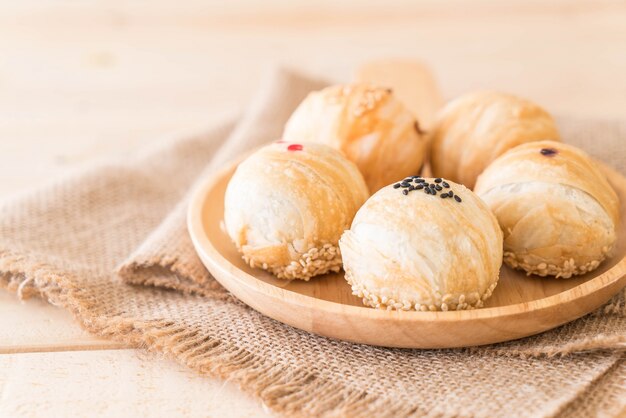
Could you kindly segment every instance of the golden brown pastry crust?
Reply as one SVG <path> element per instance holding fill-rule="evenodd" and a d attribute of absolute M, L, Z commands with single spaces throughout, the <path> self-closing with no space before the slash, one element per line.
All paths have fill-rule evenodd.
<path fill-rule="evenodd" d="M 343 234 L 339 243 L 343 254 L 345 277 L 352 287 L 353 294 L 362 298 L 365 305 L 381 309 L 424 310 L 460 310 L 483 306 L 484 301 L 491 295 L 497 283 L 502 262 L 502 233 L 495 218 L 484 203 L 473 192 L 461 185 L 447 181 L 449 188 L 443 187 L 437 195 L 424 193 L 424 189 L 412 190 L 405 194 L 406 187 L 387 186 L 371 197 L 357 213 L 350 229 Z M 452 190 L 458 199 L 440 196 Z M 434 179 L 426 178 L 426 182 L 435 184 Z M 414 179 L 414 185 L 423 184 Z"/>
<path fill-rule="evenodd" d="M 427 148 L 427 141 L 417 122 L 409 110 L 393 96 L 391 90 L 366 84 L 353 84 L 333 86 L 310 94 L 299 106 L 286 124 L 283 139 L 290 141 L 306 141 L 324 143 L 342 151 L 351 161 L 355 162 L 365 179 L 371 192 L 409 175 L 418 174 L 424 162 Z"/>
<path fill-rule="evenodd" d="M 225 197 L 225 228 L 248 264 L 268 270 L 280 278 L 308 280 L 312 276 L 341 269 L 341 258 L 337 243 L 343 231 L 348 228 L 356 211 L 368 197 L 367 187 L 358 169 L 339 152 L 322 144 L 304 143 L 298 144 L 279 142 L 260 149 L 240 164 L 228 185 Z"/>
<path fill-rule="evenodd" d="M 507 152 L 497 159 L 479 176 L 475 191 L 493 209 L 504 232 L 504 260 L 509 266 L 542 276 L 551 275 L 563 278 L 592 271 L 609 255 L 616 240 L 616 227 L 619 221 L 619 203 L 617 195 L 603 174 L 591 158 L 578 148 L 554 141 L 540 141 L 521 145 Z"/>
<path fill-rule="evenodd" d="M 445 177 L 473 188 L 477 177 L 494 159 L 508 150 L 523 143 L 542 140 L 559 140 L 559 134 L 553 119 L 546 111 L 529 101 L 512 95 L 494 92 L 477 92 L 462 96 L 448 103 L 440 113 L 431 132 L 431 164 L 434 175 Z"/>

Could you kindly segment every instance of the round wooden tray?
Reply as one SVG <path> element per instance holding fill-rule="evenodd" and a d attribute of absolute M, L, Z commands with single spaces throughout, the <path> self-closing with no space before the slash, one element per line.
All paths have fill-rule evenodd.
<path fill-rule="evenodd" d="M 359 299 L 352 295 L 342 273 L 319 276 L 307 282 L 298 280 L 288 281 L 277 279 L 267 272 L 247 266 L 222 228 L 225 188 L 237 164 L 232 164 L 204 181 L 193 195 L 188 212 L 188 228 L 195 247 L 202 261 L 217 280 L 238 298 L 256 310 L 274 319 L 309 332 L 337 339 L 380 346 L 414 348 L 443 348 L 481 345 L 511 340 L 539 333 L 573 320 L 599 307 L 626 285 L 626 222 L 621 222 L 618 233 L 619 238 L 616 254 L 590 274 L 569 279 L 531 277 L 505 267 L 501 270 L 499 283 L 485 307 L 478 310 L 438 312 L 385 311 L 364 307 Z M 602 167 L 621 200 L 620 219 L 626 219 L 626 179 L 610 168 Z"/>

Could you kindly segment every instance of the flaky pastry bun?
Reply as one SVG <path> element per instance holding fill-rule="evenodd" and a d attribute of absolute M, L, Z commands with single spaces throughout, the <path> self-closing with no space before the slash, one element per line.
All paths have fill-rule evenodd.
<path fill-rule="evenodd" d="M 589 156 L 576 147 L 553 141 L 541 141 L 521 145 L 510 150 L 494 161 L 479 177 L 475 190 L 494 212 L 504 233 L 504 262 L 511 267 L 542 276 L 550 275 L 559 278 L 566 278 L 594 270 L 610 253 L 616 241 L 616 227 L 619 221 L 619 202 L 616 194 L 604 175 Z"/>
<path fill-rule="evenodd" d="M 395 98 L 391 90 L 366 84 L 354 84 L 333 86 L 309 94 L 292 115 L 286 125 L 282 139 L 289 141 L 311 141 L 325 144 L 341 150 L 351 161 L 355 162 L 365 179 L 370 191 L 374 192 L 384 186 L 410 175 L 418 174 L 424 162 L 427 148 L 427 141 L 415 118 L 407 107 Z"/>
<path fill-rule="evenodd" d="M 279 142 L 260 149 L 240 164 L 229 182 L 225 195 L 225 208 L 224 217 L 226 231 L 250 266 L 263 268 L 283 279 L 307 279 L 331 271 L 338 272 L 341 267 L 341 258 L 337 243 L 343 231 L 348 228 L 357 210 L 368 197 L 367 186 L 355 165 L 344 157 L 340 152 L 322 144 L 306 143 L 302 144 Z"/>
<path fill-rule="evenodd" d="M 350 229 L 343 234 L 339 243 L 343 256 L 345 276 L 354 294 L 362 298 L 365 305 L 381 309 L 418 310 L 460 310 L 483 306 L 484 301 L 491 295 L 497 283 L 502 262 L 502 234 L 496 219 L 487 207 L 472 191 L 461 185 L 442 179 L 411 177 L 399 183 L 385 187 L 372 196 L 358 211 Z"/>
<path fill-rule="evenodd" d="M 523 143 L 542 140 L 559 140 L 559 134 L 552 116 L 540 107 L 529 101 L 512 95 L 494 92 L 477 92 L 462 96 L 448 103 L 439 114 L 431 133 L 431 164 L 434 175 L 445 177 L 473 189 L 477 176 L 496 158 L 508 150 Z"/>

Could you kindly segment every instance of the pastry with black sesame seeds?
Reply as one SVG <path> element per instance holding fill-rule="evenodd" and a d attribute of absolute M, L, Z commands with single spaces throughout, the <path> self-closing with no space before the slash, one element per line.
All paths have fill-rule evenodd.
<path fill-rule="evenodd" d="M 423 311 L 472 309 L 483 306 L 486 299 L 490 297 L 498 281 L 502 258 L 502 234 L 495 217 L 486 205 L 472 191 L 461 185 L 446 180 L 458 200 L 444 198 L 428 186 L 423 192 L 394 189 L 393 185 L 385 187 L 368 199 L 355 216 L 350 229 L 343 233 L 339 243 L 342 254 L 346 280 L 350 284 L 353 294 L 363 299 L 365 305 L 380 309 L 414 310 Z M 434 179 L 426 178 L 424 184 L 433 184 Z"/>
<path fill-rule="evenodd" d="M 594 270 L 610 255 L 617 239 L 616 227 L 619 221 L 619 201 L 617 195 L 604 175 L 593 160 L 581 150 L 573 146 L 553 141 L 541 141 L 521 145 L 510 150 L 494 161 L 478 178 L 475 191 L 490 207 L 497 217 L 504 234 L 504 262 L 511 267 L 541 276 L 554 276 L 558 278 L 568 278 Z"/>
<path fill-rule="evenodd" d="M 369 195 L 366 184 L 356 166 L 336 150 L 323 144 L 309 143 L 296 144 L 279 141 L 257 151 L 240 164 L 228 184 L 225 195 L 224 217 L 226 230 L 245 260 L 250 266 L 265 269 L 282 279 L 298 279 L 309 280 L 312 276 L 341 270 L 341 256 L 337 243 L 343 231 L 348 228 L 356 212 Z"/>
<path fill-rule="evenodd" d="M 309 94 L 292 115 L 286 125 L 283 135 L 284 140 L 309 141 L 323 143 L 339 149 L 352 161 L 356 163 L 372 193 L 384 186 L 404 177 L 418 174 L 423 166 L 427 152 L 426 134 L 419 129 L 419 125 L 410 110 L 387 89 L 368 84 L 350 84 L 333 86 Z"/>

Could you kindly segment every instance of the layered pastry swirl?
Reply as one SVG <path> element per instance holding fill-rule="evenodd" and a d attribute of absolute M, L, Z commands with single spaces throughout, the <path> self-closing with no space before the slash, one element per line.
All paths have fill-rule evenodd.
<path fill-rule="evenodd" d="M 554 121 L 550 114 L 532 102 L 512 95 L 494 92 L 478 92 L 462 96 L 448 103 L 439 114 L 431 133 L 431 164 L 434 175 L 446 177 L 473 189 L 477 177 L 492 161 L 507 150 L 523 143 L 542 140 L 559 140 L 559 134 Z"/>
<path fill-rule="evenodd" d="M 483 202 L 471 191 L 463 186 L 444 179 L 423 178 L 415 176 L 385 187 L 372 196 L 357 213 L 350 229 L 343 234 L 340 241 L 346 279 L 351 286 L 354 294 L 362 298 L 365 305 L 382 309 L 421 310 L 457 310 L 481 307 L 496 286 L 502 261 L 502 233 L 494 216 Z"/>
<path fill-rule="evenodd" d="M 541 141 L 521 145 L 512 149 L 493 162 L 478 179 L 475 191 L 487 204 L 495 214 L 504 233 L 504 261 L 509 266 L 542 276 L 550 275 L 559 278 L 566 278 L 594 270 L 611 252 L 617 238 L 616 229 L 619 219 L 619 203 L 617 195 L 603 174 L 589 156 L 576 147 L 553 141 Z"/>
<path fill-rule="evenodd" d="M 348 228 L 357 210 L 368 197 L 368 189 L 356 166 L 336 150 L 328 146 L 314 143 L 294 143 L 278 142 L 260 149 L 240 164 L 228 184 L 225 196 L 225 211 L 224 215 L 226 231 L 250 266 L 263 268 L 284 279 L 307 279 L 331 271 L 338 272 L 341 267 L 341 257 L 337 243 L 343 231 Z"/>
<path fill-rule="evenodd" d="M 372 193 L 385 186 L 406 176 L 418 174 L 425 160 L 427 148 L 426 136 L 420 129 L 418 122 L 407 107 L 395 97 L 390 89 L 375 86 L 368 84 L 359 83 L 355 84 L 333 86 L 310 94 L 299 106 L 286 124 L 283 137 L 287 141 L 309 141 L 323 143 L 340 150 L 352 161 L 356 163 Z"/>

